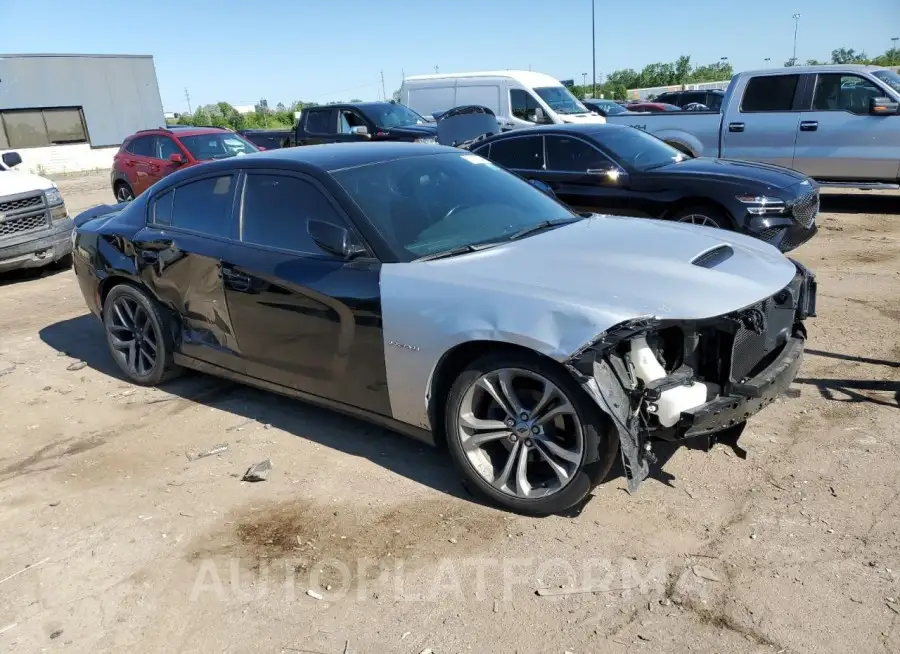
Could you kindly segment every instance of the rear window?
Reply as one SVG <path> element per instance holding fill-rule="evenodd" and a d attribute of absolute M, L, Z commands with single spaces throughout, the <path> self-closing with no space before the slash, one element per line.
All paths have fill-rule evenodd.
<path fill-rule="evenodd" d="M 748 84 L 743 96 L 741 106 L 741 112 L 780 112 L 792 110 L 794 98 L 799 80 L 799 75 L 771 75 L 752 78 Z"/>

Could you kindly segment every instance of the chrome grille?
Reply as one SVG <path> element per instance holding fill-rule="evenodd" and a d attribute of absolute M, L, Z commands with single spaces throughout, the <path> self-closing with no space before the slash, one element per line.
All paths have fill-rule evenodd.
<path fill-rule="evenodd" d="M 0 201 L 0 214 L 4 214 L 10 212 L 18 212 L 33 207 L 43 207 L 43 199 L 41 195 L 34 196 L 8 200 Z"/>
<path fill-rule="evenodd" d="M 810 228 L 813 224 L 819 209 L 819 192 L 814 190 L 799 198 L 792 206 L 792 213 L 795 220 L 801 225 L 806 228 Z"/>
<path fill-rule="evenodd" d="M 43 194 L 32 194 L 18 196 L 8 196 L 0 201 L 0 238 L 16 236 L 28 232 L 43 229 L 50 225 L 49 213 L 45 206 Z"/>

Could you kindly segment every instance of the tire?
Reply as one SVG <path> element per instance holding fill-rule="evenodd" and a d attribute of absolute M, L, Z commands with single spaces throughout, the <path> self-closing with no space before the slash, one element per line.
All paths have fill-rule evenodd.
<path fill-rule="evenodd" d="M 114 194 L 117 202 L 129 202 L 133 200 L 135 196 L 133 191 L 129 184 L 125 182 L 119 181 L 114 186 Z"/>
<path fill-rule="evenodd" d="M 673 221 L 719 228 L 734 231 L 734 221 L 722 210 L 712 206 L 704 205 L 700 205 L 687 208 L 678 212 L 671 217 Z"/>
<path fill-rule="evenodd" d="M 53 262 L 52 267 L 58 270 L 66 270 L 70 269 L 73 265 L 73 253 L 68 253 L 62 257 L 57 260 Z"/>
<path fill-rule="evenodd" d="M 454 462 L 471 488 L 495 505 L 523 515 L 544 516 L 562 512 L 581 502 L 607 475 L 614 462 L 619 443 L 610 421 L 570 375 L 557 363 L 526 353 L 504 353 L 484 355 L 466 367 L 454 381 L 446 400 L 445 423 L 447 445 Z M 502 395 L 501 377 L 505 377 L 506 388 L 512 387 L 517 403 L 527 411 L 538 408 L 542 394 L 539 378 L 555 387 L 553 398 L 544 406 L 553 408 L 550 413 L 556 413 L 563 397 L 569 408 L 539 427 L 533 420 L 519 420 L 515 426 L 497 420 L 510 418 L 483 385 L 485 379 Z M 525 452 L 525 484 L 520 487 L 516 473 L 508 475 L 509 483 L 503 483 L 503 473 L 511 464 L 518 470 L 521 452 Z M 566 481 L 558 474 L 554 474 L 550 459 L 566 471 Z M 479 446 L 474 443 L 487 433 L 492 437 Z M 484 422 L 476 430 L 471 427 L 473 418 Z M 592 452 L 598 456 L 591 464 L 586 461 Z M 536 412 L 537 417 L 546 414 L 545 410 Z M 530 431 L 536 426 L 541 433 Z"/>
<path fill-rule="evenodd" d="M 110 354 L 126 377 L 135 384 L 153 386 L 164 382 L 177 376 L 182 371 L 172 360 L 174 348 L 170 321 L 160 310 L 155 301 L 139 289 L 129 284 L 119 284 L 110 291 L 103 305 L 103 323 Z"/>

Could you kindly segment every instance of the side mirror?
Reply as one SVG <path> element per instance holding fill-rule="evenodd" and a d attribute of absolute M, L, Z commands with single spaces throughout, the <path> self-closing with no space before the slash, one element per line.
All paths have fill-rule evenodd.
<path fill-rule="evenodd" d="M 7 167 L 12 168 L 22 163 L 22 159 L 18 152 L 7 152 L 2 155 L 2 161 Z"/>
<path fill-rule="evenodd" d="M 536 179 L 529 179 L 527 182 L 537 189 L 546 194 L 552 197 L 555 197 L 555 194 L 548 184 L 540 180 Z"/>
<path fill-rule="evenodd" d="M 870 115 L 893 115 L 900 112 L 900 103 L 897 102 L 888 97 L 878 97 L 876 98 L 870 98 L 869 111 Z"/>
<path fill-rule="evenodd" d="M 174 154 L 169 155 L 169 161 L 176 164 L 181 164 L 185 163 L 183 155 L 176 153 L 172 153 Z"/>
<path fill-rule="evenodd" d="M 368 130 L 366 126 L 354 126 L 350 128 L 350 134 L 358 136 L 368 136 Z"/>
<path fill-rule="evenodd" d="M 347 260 L 366 255 L 366 250 L 357 240 L 353 234 L 344 228 L 327 222 L 316 220 L 310 220 L 308 224 L 308 233 L 315 243 L 325 251 Z"/>

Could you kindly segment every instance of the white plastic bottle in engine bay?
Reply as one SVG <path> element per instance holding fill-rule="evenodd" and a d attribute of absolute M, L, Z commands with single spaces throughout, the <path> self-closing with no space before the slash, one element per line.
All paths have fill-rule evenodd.
<path fill-rule="evenodd" d="M 656 414 L 661 425 L 665 427 L 671 427 L 677 423 L 682 412 L 704 404 L 707 396 L 707 388 L 704 383 L 695 381 L 691 386 L 680 386 L 664 391 L 656 403 L 657 409 Z M 630 358 L 635 375 L 646 384 L 666 376 L 665 370 L 659 362 L 643 336 L 631 338 L 630 345 Z"/>

